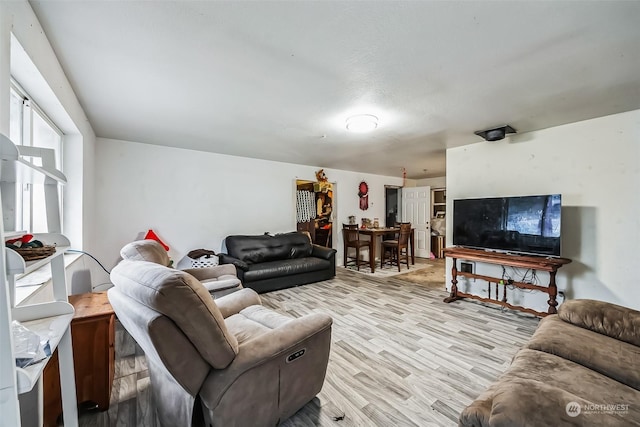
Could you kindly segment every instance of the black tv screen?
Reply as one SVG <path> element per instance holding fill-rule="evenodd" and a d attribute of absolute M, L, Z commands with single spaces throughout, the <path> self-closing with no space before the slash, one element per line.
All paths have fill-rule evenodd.
<path fill-rule="evenodd" d="M 453 245 L 510 252 L 552 256 L 560 256 L 561 224 L 561 194 L 528 196 L 469 199 L 453 200 Z"/>

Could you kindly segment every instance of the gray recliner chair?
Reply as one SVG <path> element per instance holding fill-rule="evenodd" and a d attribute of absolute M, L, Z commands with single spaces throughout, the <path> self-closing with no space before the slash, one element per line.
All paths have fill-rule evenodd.
<path fill-rule="evenodd" d="M 237 271 L 235 265 L 220 265 L 211 267 L 186 269 L 184 271 L 190 274 L 200 281 L 214 298 L 218 298 L 222 296 L 227 295 L 243 288 L 242 284 L 237 275 Z M 121 257 L 126 260 L 149 261 L 165 266 L 170 265 L 170 259 L 166 250 L 155 240 L 146 239 L 132 242 L 124 246 L 120 252 Z"/>
<path fill-rule="evenodd" d="M 146 353 L 150 376 L 150 388 L 159 424 L 163 426 L 273 426 L 289 417 L 317 395 L 324 382 L 330 349 L 332 318 L 322 314 L 313 314 L 298 318 L 287 317 L 262 306 L 258 294 L 246 288 L 214 300 L 198 280 L 190 274 L 147 261 L 122 260 L 111 272 L 111 281 L 115 286 L 108 291 L 109 299 L 119 320 Z"/>

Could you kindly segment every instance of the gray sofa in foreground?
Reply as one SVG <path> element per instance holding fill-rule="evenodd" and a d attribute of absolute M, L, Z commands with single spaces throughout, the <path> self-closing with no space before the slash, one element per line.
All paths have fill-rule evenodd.
<path fill-rule="evenodd" d="M 557 315 L 551 315 L 541 320 L 538 328 L 530 340 L 516 355 L 507 371 L 469 406 L 463 410 L 458 425 L 470 427 L 565 426 L 640 426 L 640 312 L 624 307 L 595 300 L 572 300 L 564 303 L 559 307 Z"/>
<path fill-rule="evenodd" d="M 205 426 L 209 427 L 274 426 L 292 415 L 315 396 L 322 389 L 329 357 L 332 319 L 324 314 L 312 314 L 297 318 L 290 318 L 263 307 L 256 292 L 250 289 L 242 289 L 214 300 L 203 285 L 191 274 L 148 261 L 123 260 L 111 271 L 111 280 L 114 285 L 108 292 L 110 302 L 119 320 L 145 352 L 150 376 L 150 390 L 159 425 L 167 427 Z"/>

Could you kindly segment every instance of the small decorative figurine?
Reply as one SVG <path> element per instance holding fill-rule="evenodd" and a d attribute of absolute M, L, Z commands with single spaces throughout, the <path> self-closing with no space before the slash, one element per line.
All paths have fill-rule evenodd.
<path fill-rule="evenodd" d="M 328 180 L 328 179 L 323 169 L 319 169 L 321 170 L 316 171 L 316 177 L 317 181 L 322 182 L 327 182 Z"/>

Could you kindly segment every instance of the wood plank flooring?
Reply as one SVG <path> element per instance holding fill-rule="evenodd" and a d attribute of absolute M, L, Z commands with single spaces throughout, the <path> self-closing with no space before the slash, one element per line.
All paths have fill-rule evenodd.
<path fill-rule="evenodd" d="M 392 277 L 378 278 L 339 268 L 337 276 L 331 280 L 261 295 L 263 304 L 282 313 L 297 317 L 316 312 L 326 313 L 334 319 L 331 354 L 325 384 L 320 394 L 291 418 L 283 422 L 282 426 L 456 426 L 459 412 L 508 367 L 513 356 L 532 334 L 538 323 L 537 318 L 470 301 L 459 301 L 449 304 L 442 303 L 446 291 L 430 289 Z M 79 426 L 155 426 L 155 420 L 148 390 L 149 379 L 144 356 L 138 346 L 121 327 L 116 333 L 116 370 L 110 410 L 102 413 L 86 412 L 81 414 Z"/>

